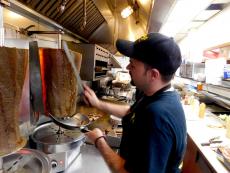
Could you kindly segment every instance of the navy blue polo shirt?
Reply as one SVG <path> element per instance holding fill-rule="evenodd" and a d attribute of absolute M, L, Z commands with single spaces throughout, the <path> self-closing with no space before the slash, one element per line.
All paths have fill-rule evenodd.
<path fill-rule="evenodd" d="M 186 146 L 186 124 L 183 109 L 178 94 L 174 91 L 166 91 L 150 97 L 144 96 L 141 100 L 137 101 L 133 112 L 127 115 L 122 119 L 123 133 L 120 148 L 120 155 L 126 160 L 125 167 L 126 170 L 131 173 L 178 173 L 179 169 L 178 168 L 184 154 Z"/>

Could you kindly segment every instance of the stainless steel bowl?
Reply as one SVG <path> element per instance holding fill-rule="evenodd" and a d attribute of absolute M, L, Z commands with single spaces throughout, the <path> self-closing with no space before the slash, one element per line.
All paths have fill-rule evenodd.
<path fill-rule="evenodd" d="M 55 153 L 64 152 L 74 149 L 81 146 L 85 139 L 85 134 L 81 133 L 79 129 L 75 130 L 70 130 L 62 128 L 52 122 L 50 122 L 42 125 L 41 125 L 35 129 L 31 137 L 33 141 L 36 145 L 36 149 L 38 149 L 46 153 L 47 154 L 51 154 Z"/>
<path fill-rule="evenodd" d="M 37 173 L 50 173 L 51 169 L 51 164 L 48 156 L 45 154 L 39 151 L 31 149 L 24 148 L 15 153 L 14 153 L 3 158 L 3 172 L 12 173 L 32 173 L 30 172 Z"/>

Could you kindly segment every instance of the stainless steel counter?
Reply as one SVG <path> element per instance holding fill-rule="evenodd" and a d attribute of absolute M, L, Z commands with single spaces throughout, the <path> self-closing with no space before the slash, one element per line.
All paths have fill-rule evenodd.
<path fill-rule="evenodd" d="M 63 171 L 66 173 L 109 173 L 111 172 L 103 159 L 103 158 L 100 153 L 95 147 L 94 145 L 87 144 L 83 144 L 81 147 L 81 153 L 77 158 L 70 166 L 67 170 Z"/>

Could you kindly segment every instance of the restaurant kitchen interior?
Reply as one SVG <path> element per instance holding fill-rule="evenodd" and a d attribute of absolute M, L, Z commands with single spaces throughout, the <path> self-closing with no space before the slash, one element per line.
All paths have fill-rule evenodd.
<path fill-rule="evenodd" d="M 15 171 L 20 168 L 27 172 L 83 172 L 87 173 L 91 171 L 109 173 L 109 169 L 99 152 L 86 139 L 80 128 L 71 129 L 71 122 L 81 118 L 81 123 L 88 122 L 81 116 L 74 120 L 70 118 L 64 127 L 62 123 L 44 114 L 47 107 L 43 103 L 52 102 L 51 96 L 47 96 L 49 92 L 49 86 L 48 77 L 62 75 L 62 73 L 55 73 L 56 69 L 51 67 L 60 65 L 60 67 L 67 75 L 61 79 L 63 83 L 71 83 L 71 75 L 79 75 L 83 84 L 91 86 L 98 96 L 105 101 L 121 104 L 132 104 L 135 100 L 135 94 L 136 88 L 130 84 L 131 79 L 126 67 L 129 62 L 129 58 L 122 55 L 116 50 L 115 43 L 118 38 L 127 39 L 133 41 L 141 36 L 151 32 L 159 32 L 174 38 L 181 50 L 183 60 L 182 64 L 176 73 L 173 85 L 188 102 L 198 96 L 200 100 L 206 100 L 207 107 L 210 102 L 211 112 L 218 117 L 220 112 L 229 116 L 230 104 L 230 19 L 230 0 L 98 0 L 0 0 L 0 55 L 13 59 L 10 65 L 3 65 L 7 62 L 0 59 L 0 67 L 5 69 L 0 71 L 0 76 L 3 80 L 3 84 L 10 90 L 0 90 L 0 95 L 5 91 L 13 92 L 15 89 L 15 102 L 8 105 L 5 101 L 6 106 L 11 106 L 14 115 L 10 120 L 16 126 L 12 127 L 16 134 L 11 140 L 17 139 L 19 142 L 13 145 L 7 150 L 1 149 L 8 144 L 0 138 L 0 171 Z M 84 106 L 81 98 L 79 78 L 75 78 L 77 91 L 69 92 L 63 88 L 66 92 L 61 97 L 68 97 L 77 104 L 74 110 L 89 116 L 92 123 L 87 123 L 88 128 L 99 127 L 107 133 L 109 143 L 115 150 L 119 150 L 121 132 L 121 121 L 94 108 Z M 219 161 L 202 154 L 203 150 L 197 145 L 192 132 L 188 138 L 188 146 L 195 146 L 205 161 L 189 169 L 186 152 L 183 171 L 188 173 L 195 170 L 217 172 L 217 168 L 225 172 L 229 171 L 227 167 L 222 165 Z M 5 78 L 11 73 L 17 74 L 16 80 Z M 65 57 L 72 56 L 73 63 L 66 63 Z M 46 56 L 52 57 L 56 63 L 45 61 Z M 64 71 L 74 65 L 75 69 L 71 71 Z M 0 125 L 4 125 L 4 121 L 0 114 Z M 19 64 L 20 68 L 13 68 L 12 64 Z M 63 104 L 69 100 L 61 100 Z M 66 45 L 68 50 L 64 49 L 63 45 Z M 13 83 L 18 87 L 12 88 Z M 4 100 L 0 96 L 0 103 Z M 124 14 L 123 9 L 129 12 Z"/>

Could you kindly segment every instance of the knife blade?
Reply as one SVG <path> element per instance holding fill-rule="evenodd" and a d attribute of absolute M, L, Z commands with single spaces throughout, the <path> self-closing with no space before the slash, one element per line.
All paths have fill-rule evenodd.
<path fill-rule="evenodd" d="M 64 41 L 62 41 L 62 45 L 68 59 L 74 71 L 74 73 L 77 79 L 78 93 L 80 95 L 82 95 L 84 90 L 83 87 L 82 81 L 80 77 L 79 73 L 74 63 L 74 59 L 72 55 L 71 55 L 68 47 L 66 42 Z"/>

